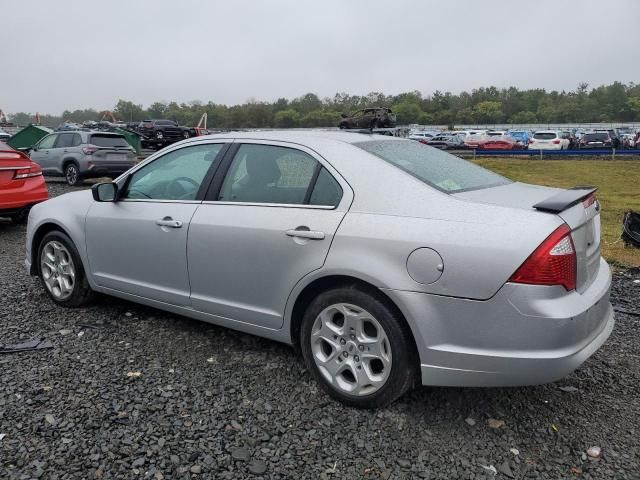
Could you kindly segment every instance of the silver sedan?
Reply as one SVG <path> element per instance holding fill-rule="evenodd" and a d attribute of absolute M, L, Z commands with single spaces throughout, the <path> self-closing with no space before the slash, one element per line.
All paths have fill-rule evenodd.
<path fill-rule="evenodd" d="M 611 272 L 600 254 L 600 206 L 591 187 L 562 190 L 514 182 L 447 153 L 410 140 L 348 132 L 251 132 L 216 135 L 182 141 L 155 154 L 111 183 L 97 184 L 94 189 L 69 193 L 35 206 L 29 216 L 25 263 L 31 275 L 38 275 L 54 303 L 73 308 L 87 303 L 96 291 L 297 346 L 311 372 L 329 395 L 351 406 L 378 407 L 389 404 L 416 384 L 447 386 L 499 386 L 535 384 L 553 381 L 570 373 L 601 346 L 613 329 L 614 317 L 609 298 Z"/>

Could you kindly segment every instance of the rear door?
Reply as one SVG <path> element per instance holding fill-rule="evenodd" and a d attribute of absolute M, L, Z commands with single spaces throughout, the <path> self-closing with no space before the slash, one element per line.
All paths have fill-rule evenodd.
<path fill-rule="evenodd" d="M 254 141 L 235 145 L 206 199 L 191 220 L 187 249 L 192 306 L 197 310 L 225 318 L 274 329 L 282 327 L 286 302 L 297 281 L 323 265 L 334 235 L 351 202 L 352 194 L 348 186 L 322 158 L 305 147 L 283 143 Z"/>
<path fill-rule="evenodd" d="M 30 158 L 36 163 L 40 165 L 44 174 L 49 174 L 58 173 L 53 168 L 50 159 L 52 152 L 58 136 L 59 135 L 54 133 L 47 136 L 42 139 L 29 154 Z"/>
<path fill-rule="evenodd" d="M 72 132 L 59 133 L 53 149 L 50 150 L 47 159 L 49 164 L 48 166 L 52 172 L 59 174 L 63 174 L 64 171 L 63 166 L 63 161 L 70 148 L 71 148 L 74 142 L 74 137 L 76 134 Z"/>

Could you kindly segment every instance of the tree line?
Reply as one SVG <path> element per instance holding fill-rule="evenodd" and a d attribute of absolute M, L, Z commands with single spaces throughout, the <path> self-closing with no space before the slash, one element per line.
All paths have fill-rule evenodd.
<path fill-rule="evenodd" d="M 485 87 L 457 94 L 438 91 L 424 97 L 418 90 L 389 96 L 376 91 L 362 96 L 338 93 L 332 98 L 320 98 L 312 92 L 295 99 L 280 98 L 274 102 L 250 100 L 242 104 L 229 106 L 212 102 L 205 103 L 197 101 L 187 103 L 167 102 L 155 102 L 146 108 L 131 101 L 120 99 L 112 110 L 118 120 L 133 122 L 151 118 L 175 120 L 182 125 L 195 126 L 203 113 L 208 113 L 208 128 L 280 128 L 337 126 L 341 114 L 372 106 L 388 107 L 394 109 L 399 124 L 446 125 L 462 124 L 529 123 L 572 123 L 640 121 L 640 84 L 615 82 L 611 84 L 590 88 L 587 83 L 580 83 L 574 91 L 548 91 L 544 89 L 529 89 Z M 81 122 L 101 119 L 101 113 L 93 108 L 63 112 L 60 116 L 41 115 L 41 124 L 55 126 L 64 121 Z M 33 114 L 21 112 L 10 116 L 13 122 L 22 126 L 33 122 Z"/>

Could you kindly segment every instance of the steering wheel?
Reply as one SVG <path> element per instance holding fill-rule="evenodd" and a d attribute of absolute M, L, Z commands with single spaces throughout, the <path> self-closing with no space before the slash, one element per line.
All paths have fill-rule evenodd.
<path fill-rule="evenodd" d="M 167 184 L 167 193 L 172 196 L 181 199 L 191 194 L 199 188 L 199 183 L 191 178 L 182 176 L 184 177 L 179 177 L 173 180 Z M 181 180 L 195 187 L 191 190 L 184 187 L 180 184 Z M 177 191 L 176 187 L 179 187 L 180 192 Z"/>

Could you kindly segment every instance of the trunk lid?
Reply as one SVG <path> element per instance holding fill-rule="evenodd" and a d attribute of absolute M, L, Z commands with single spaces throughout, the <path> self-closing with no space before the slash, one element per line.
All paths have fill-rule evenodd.
<path fill-rule="evenodd" d="M 536 210 L 541 215 L 557 215 L 572 229 L 572 238 L 576 252 L 577 268 L 577 290 L 580 294 L 585 291 L 595 279 L 599 268 L 601 244 L 600 219 L 600 206 L 598 201 L 583 201 L 584 197 L 588 198 L 592 189 L 566 190 L 514 182 L 506 185 L 458 193 L 454 196 L 465 200 L 526 210 Z"/>

